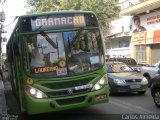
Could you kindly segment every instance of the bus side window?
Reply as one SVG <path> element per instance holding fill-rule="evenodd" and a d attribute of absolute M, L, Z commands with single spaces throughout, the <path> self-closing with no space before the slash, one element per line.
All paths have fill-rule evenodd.
<path fill-rule="evenodd" d="M 20 55 L 19 48 L 17 44 L 18 43 L 14 43 L 13 47 L 14 53 L 15 56 L 19 56 Z"/>

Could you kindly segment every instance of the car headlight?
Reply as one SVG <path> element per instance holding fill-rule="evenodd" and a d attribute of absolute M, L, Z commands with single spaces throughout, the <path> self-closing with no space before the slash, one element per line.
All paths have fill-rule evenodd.
<path fill-rule="evenodd" d="M 125 80 L 118 79 L 114 79 L 113 82 L 119 85 L 124 85 L 126 83 Z"/>
<path fill-rule="evenodd" d="M 148 84 L 148 80 L 144 77 L 142 79 L 142 83 L 144 84 Z"/>
<path fill-rule="evenodd" d="M 32 97 L 40 99 L 43 98 L 47 98 L 47 95 L 45 94 L 41 91 L 31 86 L 26 86 L 26 92 L 30 94 Z"/>
<path fill-rule="evenodd" d="M 108 82 L 108 78 L 106 74 L 105 76 L 104 76 L 96 83 L 92 89 L 92 92 L 94 90 L 98 90 L 102 88 L 104 85 L 105 84 L 109 83 Z"/>

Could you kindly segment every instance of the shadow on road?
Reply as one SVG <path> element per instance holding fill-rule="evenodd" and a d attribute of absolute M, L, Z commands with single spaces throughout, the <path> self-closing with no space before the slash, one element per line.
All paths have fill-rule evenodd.
<path fill-rule="evenodd" d="M 112 96 L 117 97 L 115 96 L 120 97 L 124 97 L 129 96 L 127 97 L 136 96 L 144 96 L 137 93 L 138 92 L 134 92 L 128 93 L 129 92 L 125 92 L 123 93 L 115 93 L 109 96 Z M 145 95 L 145 94 L 144 93 L 144 95 Z"/>
<path fill-rule="evenodd" d="M 15 96 L 13 95 L 10 83 L 8 80 L 4 80 L 4 84 L 5 94 L 6 103 L 7 109 L 7 114 L 14 115 L 16 115 L 20 113 L 18 108 L 18 104 L 17 104 Z"/>
<path fill-rule="evenodd" d="M 74 110 L 70 110 L 57 112 L 45 114 L 36 115 L 32 116 L 28 116 L 25 114 L 19 116 L 18 119 L 19 120 L 116 120 L 120 118 L 121 120 L 121 115 L 119 114 L 120 115 L 110 114 L 111 115 L 107 114 L 98 114 L 98 112 L 97 110 L 97 114 L 93 113 L 87 109 L 78 109 Z"/>

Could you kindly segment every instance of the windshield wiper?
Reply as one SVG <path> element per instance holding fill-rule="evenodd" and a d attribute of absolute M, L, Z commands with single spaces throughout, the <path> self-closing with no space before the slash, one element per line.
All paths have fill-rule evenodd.
<path fill-rule="evenodd" d="M 52 46 L 56 49 L 58 49 L 58 45 L 54 42 L 52 40 L 44 31 L 40 31 L 40 33 Z"/>
<path fill-rule="evenodd" d="M 80 38 L 78 37 L 82 34 L 81 33 L 84 28 L 85 27 L 80 27 L 78 30 L 77 34 L 75 35 L 71 43 L 71 45 L 73 45 L 77 39 L 78 38 Z"/>

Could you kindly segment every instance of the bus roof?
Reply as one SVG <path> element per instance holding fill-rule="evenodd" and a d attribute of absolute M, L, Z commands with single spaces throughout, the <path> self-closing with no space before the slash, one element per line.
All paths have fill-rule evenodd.
<path fill-rule="evenodd" d="M 13 30 L 11 35 L 9 39 L 10 42 L 10 38 L 11 38 L 13 34 L 16 29 L 16 26 L 20 25 L 19 24 L 20 21 L 21 23 L 21 20 L 25 18 L 29 18 L 41 16 L 53 15 L 66 14 L 77 14 L 75 13 L 80 14 L 87 14 L 88 13 L 89 14 L 90 13 L 95 15 L 96 16 L 94 12 L 90 11 L 76 10 L 64 10 L 60 11 L 55 11 L 45 12 L 32 14 L 28 14 L 19 16 L 16 24 L 14 30 Z"/>
<path fill-rule="evenodd" d="M 38 13 L 32 14 L 28 14 L 19 16 L 19 20 L 20 18 L 29 17 L 39 16 L 48 15 L 57 14 L 61 14 L 74 13 L 72 14 L 76 13 L 80 13 L 78 14 L 83 13 L 89 13 L 96 14 L 94 12 L 90 11 L 74 10 L 64 10 L 60 11 L 53 11 Z"/>

